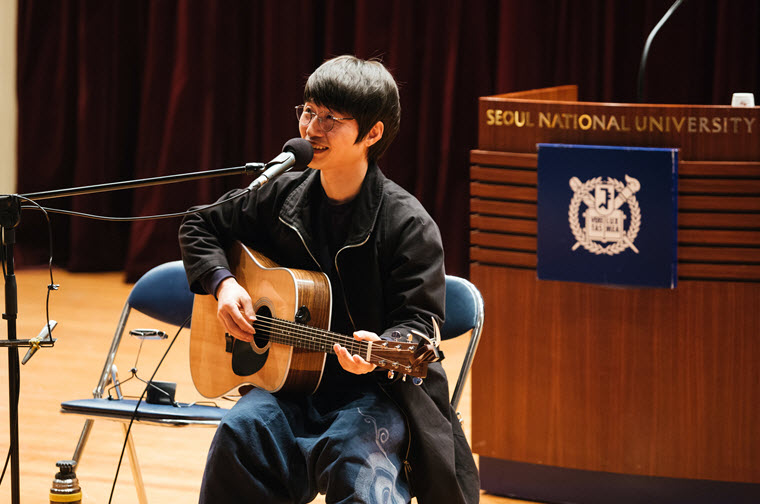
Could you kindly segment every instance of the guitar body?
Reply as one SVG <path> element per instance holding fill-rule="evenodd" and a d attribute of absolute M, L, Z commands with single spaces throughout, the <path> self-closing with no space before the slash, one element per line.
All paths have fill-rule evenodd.
<path fill-rule="evenodd" d="M 327 354 L 269 341 L 265 331 L 258 329 L 253 343 L 246 343 L 229 336 L 217 318 L 217 301 L 212 295 L 195 295 L 190 344 L 190 363 L 192 379 L 198 391 L 204 396 L 210 398 L 220 397 L 244 385 L 251 385 L 272 392 L 313 393 L 320 383 Z M 256 313 L 290 321 L 295 320 L 307 310 L 308 316 L 302 323 L 321 329 L 329 329 L 331 309 L 330 281 L 324 273 L 283 268 L 262 255 L 237 242 L 229 252 L 230 267 L 238 282 L 250 294 Z"/>

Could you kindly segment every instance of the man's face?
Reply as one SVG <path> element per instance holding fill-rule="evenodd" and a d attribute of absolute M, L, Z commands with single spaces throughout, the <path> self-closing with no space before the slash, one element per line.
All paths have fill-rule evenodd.
<path fill-rule="evenodd" d="M 308 101 L 305 105 L 305 110 L 316 113 L 318 117 L 324 119 L 330 116 L 334 117 L 332 128 L 325 132 L 317 117 L 313 117 L 307 126 L 299 121 L 299 129 L 301 137 L 309 141 L 314 149 L 314 156 L 309 165 L 313 169 L 325 170 L 343 168 L 349 168 L 360 163 L 367 164 L 367 146 L 362 142 L 356 142 L 358 134 L 358 122 L 353 119 L 337 120 L 341 118 L 347 118 L 350 114 L 345 114 L 320 106 Z"/>

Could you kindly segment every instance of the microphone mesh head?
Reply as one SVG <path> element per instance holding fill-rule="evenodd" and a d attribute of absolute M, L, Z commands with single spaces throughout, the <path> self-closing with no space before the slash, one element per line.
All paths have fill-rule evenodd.
<path fill-rule="evenodd" d="M 313 147 L 309 142 L 301 138 L 292 138 L 285 143 L 283 147 L 283 152 L 290 152 L 294 154 L 295 160 L 294 168 L 299 169 L 306 167 L 313 157 Z"/>

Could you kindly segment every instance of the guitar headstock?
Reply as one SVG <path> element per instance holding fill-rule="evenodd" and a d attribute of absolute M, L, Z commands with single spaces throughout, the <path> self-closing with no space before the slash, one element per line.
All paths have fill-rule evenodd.
<path fill-rule="evenodd" d="M 425 378 L 427 374 L 427 364 L 437 362 L 443 359 L 443 354 L 437 347 L 424 341 L 419 343 L 405 342 L 398 340 L 371 341 L 371 362 L 381 368 L 393 373 L 398 372 L 416 378 Z"/>

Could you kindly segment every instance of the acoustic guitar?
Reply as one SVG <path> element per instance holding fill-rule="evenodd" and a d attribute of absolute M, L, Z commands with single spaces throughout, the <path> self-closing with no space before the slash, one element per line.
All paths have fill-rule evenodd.
<path fill-rule="evenodd" d="M 357 341 L 353 337 L 330 332 L 329 327 L 332 301 L 329 279 L 324 273 L 281 267 L 263 255 L 237 242 L 228 253 L 230 267 L 238 282 L 251 296 L 256 314 L 254 342 L 248 343 L 231 337 L 217 318 L 217 300 L 211 295 L 195 295 L 190 340 L 190 364 L 192 378 L 197 389 L 203 396 L 213 398 L 222 396 L 244 385 L 251 385 L 271 392 L 312 393 L 319 387 L 328 352 L 333 354 L 333 344 L 337 343 L 381 368 L 413 377 L 418 380 L 426 376 L 428 363 L 441 360 L 444 356 L 437 348 L 438 336 L 434 342 L 418 332 L 420 343 L 413 342 L 410 336 L 404 341 Z"/>

